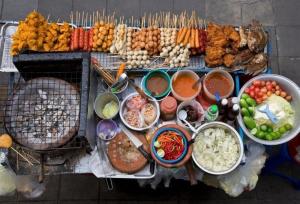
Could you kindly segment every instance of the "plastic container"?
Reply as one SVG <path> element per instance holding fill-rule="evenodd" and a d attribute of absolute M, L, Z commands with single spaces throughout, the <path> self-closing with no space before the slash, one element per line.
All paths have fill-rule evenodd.
<path fill-rule="evenodd" d="M 181 110 L 185 107 L 189 105 L 190 105 L 197 110 L 198 116 L 198 120 L 194 122 L 190 122 L 190 124 L 197 128 L 198 127 L 199 127 L 204 119 L 205 113 L 201 104 L 195 100 L 191 100 L 193 101 L 187 101 L 183 102 L 178 106 L 177 111 L 177 124 L 185 128 L 189 129 L 189 127 L 178 118 L 179 112 Z"/>
<path fill-rule="evenodd" d="M 297 107 L 300 107 L 300 89 L 297 84 L 292 81 L 289 79 L 283 76 L 274 74 L 263 74 L 265 75 L 260 75 L 249 80 L 241 89 L 239 93 L 238 98 L 240 101 L 241 96 L 244 92 L 246 88 L 250 86 L 254 80 L 267 80 L 276 81 L 282 89 L 286 91 L 288 94 L 292 96 L 292 99 L 291 104 L 295 112 L 295 119 L 293 127 L 293 129 L 285 134 L 280 138 L 276 140 L 269 141 L 261 139 L 258 138 L 251 134 L 250 130 L 247 129 L 245 125 L 241 114 L 239 114 L 237 118 L 239 125 L 247 136 L 253 140 L 261 144 L 268 145 L 277 145 L 285 143 L 291 140 L 295 137 L 297 136 L 300 131 L 300 109 Z"/>
<path fill-rule="evenodd" d="M 117 123 L 110 119 L 105 119 L 103 120 L 102 120 L 97 124 L 96 131 L 98 137 L 102 139 L 107 141 L 112 139 L 116 136 L 118 132 L 118 128 Z"/>
<path fill-rule="evenodd" d="M 165 97 L 170 93 L 171 89 L 171 80 L 169 75 L 165 71 L 159 70 L 154 70 L 152 71 L 151 71 L 142 79 L 141 86 L 146 95 L 150 96 L 158 100 L 159 100 Z M 152 96 L 151 92 L 147 87 L 147 83 L 149 79 L 156 75 L 163 77 L 166 81 L 167 81 L 168 85 L 167 89 L 162 93 L 158 95 Z"/>
<path fill-rule="evenodd" d="M 100 117 L 102 119 L 111 119 L 115 117 L 118 113 L 120 109 L 120 103 L 118 97 L 114 94 L 110 93 L 106 92 L 108 93 L 103 93 L 98 95 L 95 100 L 94 105 L 94 110 L 98 117 Z M 118 110 L 115 115 L 110 118 L 105 118 L 102 112 L 104 108 L 107 103 L 112 102 L 110 101 L 115 101 L 118 105 Z"/>
<path fill-rule="evenodd" d="M 174 97 L 168 96 L 167 97 L 163 99 L 161 103 L 160 102 L 161 118 L 164 120 L 170 120 L 174 119 L 176 115 L 177 103 L 176 99 Z"/>
<path fill-rule="evenodd" d="M 227 94 L 219 97 L 221 98 L 219 99 L 228 98 L 233 93 L 234 89 L 234 81 L 231 75 L 227 72 L 223 70 L 214 70 L 210 72 L 209 72 L 206 76 L 203 81 L 203 97 L 209 101 L 214 102 L 216 101 L 215 93 L 210 93 L 207 88 L 206 85 L 206 80 L 212 76 L 212 75 L 216 74 L 220 74 L 224 76 L 228 79 L 229 79 L 230 85 L 230 87 Z"/>
<path fill-rule="evenodd" d="M 177 72 L 172 76 L 171 81 L 171 91 L 173 95 L 177 100 L 182 101 L 187 101 L 192 100 L 198 96 L 202 88 L 201 83 L 199 83 L 198 88 L 198 89 L 195 93 L 195 94 L 189 97 L 185 97 L 181 96 L 177 93 L 175 91 L 173 88 L 173 84 L 175 79 L 180 75 L 190 75 L 196 82 L 199 78 L 199 76 L 194 72 L 190 70 L 182 70 Z"/>

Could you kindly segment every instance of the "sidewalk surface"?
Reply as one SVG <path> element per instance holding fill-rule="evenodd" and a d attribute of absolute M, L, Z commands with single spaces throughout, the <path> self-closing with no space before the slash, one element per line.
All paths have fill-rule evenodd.
<path fill-rule="evenodd" d="M 272 53 L 269 60 L 274 73 L 278 73 L 288 77 L 300 85 L 300 0 L 0 0 L 0 15 L 2 20 L 19 20 L 24 18 L 28 12 L 36 9 L 46 16 L 50 13 L 50 20 L 69 20 L 70 11 L 80 11 L 91 12 L 104 9 L 108 12 L 116 11 L 117 15 L 132 16 L 138 17 L 147 12 L 169 11 L 176 12 L 195 10 L 201 17 L 221 23 L 227 23 L 239 25 L 248 23 L 254 18 L 258 19 L 269 29 L 272 48 Z M 265 175 L 260 177 L 256 189 L 251 192 L 246 192 L 237 198 L 230 198 L 221 190 L 200 184 L 191 188 L 188 182 L 178 181 L 172 181 L 170 188 L 166 189 L 161 186 L 155 191 L 148 188 L 140 188 L 136 181 L 124 180 L 114 180 L 115 189 L 111 192 L 106 189 L 105 181 L 97 179 L 92 175 L 64 175 L 60 176 L 51 176 L 46 179 L 47 189 L 43 196 L 34 200 L 29 200 L 17 194 L 10 197 L 0 197 L 0 204 L 74 204 L 140 204 L 165 203 L 169 204 L 194 203 L 240 204 L 275 204 L 279 203 L 300 204 L 300 192 L 293 189 L 291 185 L 276 177 Z M 285 164 L 280 169 L 286 174 L 300 178 L 300 166 Z M 1 73 L 0 78 L 0 85 L 5 84 L 8 75 Z"/>

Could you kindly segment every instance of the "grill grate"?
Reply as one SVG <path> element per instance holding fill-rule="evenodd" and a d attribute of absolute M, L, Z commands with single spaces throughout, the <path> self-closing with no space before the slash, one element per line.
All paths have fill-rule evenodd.
<path fill-rule="evenodd" d="M 40 73 L 25 73 L 20 79 L 15 88 L 14 92 L 8 99 L 5 111 L 5 122 L 7 130 L 14 137 L 15 141 L 24 146 L 36 150 L 46 150 L 59 147 L 65 144 L 74 136 L 78 129 L 79 125 L 80 97 L 78 87 L 58 78 L 50 77 L 40 77 L 25 81 L 23 77 L 30 78 L 30 75 L 35 75 Z M 80 73 L 75 72 L 71 73 L 51 73 L 45 72 L 39 75 L 56 76 L 64 76 L 75 82 L 80 80 Z"/>

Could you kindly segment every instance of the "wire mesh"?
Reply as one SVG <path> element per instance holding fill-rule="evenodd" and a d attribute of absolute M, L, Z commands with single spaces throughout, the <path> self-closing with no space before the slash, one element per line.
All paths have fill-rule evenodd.
<path fill-rule="evenodd" d="M 71 72 L 29 72 L 23 73 L 12 87 L 12 92 L 8 94 L 5 104 L 4 118 L 6 130 L 12 135 L 15 141 L 21 145 L 34 150 L 48 150 L 61 147 L 73 138 L 79 126 L 80 100 L 80 90 L 81 74 L 78 70 Z M 67 81 L 61 79 L 69 79 Z"/>

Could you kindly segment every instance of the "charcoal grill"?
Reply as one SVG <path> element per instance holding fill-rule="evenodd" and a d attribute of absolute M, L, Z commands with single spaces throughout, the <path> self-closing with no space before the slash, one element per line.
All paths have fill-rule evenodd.
<path fill-rule="evenodd" d="M 13 61 L 20 74 L 11 74 L 4 114 L 5 129 L 13 138 L 19 148 L 39 160 L 41 162 L 35 162 L 34 172 L 41 167 L 40 173 L 44 174 L 44 171 L 51 174 L 50 166 L 65 165 L 61 158 L 68 160 L 70 156 L 74 157 L 74 154 L 90 149 L 85 136 L 87 121 L 87 112 L 89 80 L 90 53 L 45 53 L 23 54 L 14 57 Z M 54 160 L 48 158 L 56 158 L 60 158 L 58 164 L 53 163 Z M 12 165 L 18 174 L 17 167 L 21 162 L 17 163 Z M 70 173 L 74 167 L 64 171 Z"/>

